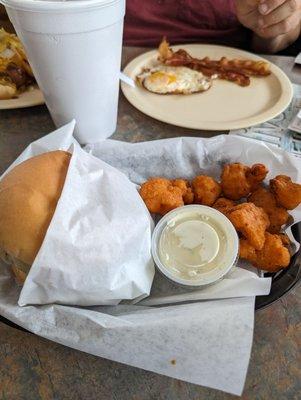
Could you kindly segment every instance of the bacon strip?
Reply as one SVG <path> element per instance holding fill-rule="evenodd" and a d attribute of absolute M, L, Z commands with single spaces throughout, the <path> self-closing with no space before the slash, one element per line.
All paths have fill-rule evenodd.
<path fill-rule="evenodd" d="M 205 75 L 210 77 L 216 74 L 218 78 L 234 82 L 241 86 L 248 86 L 250 83 L 250 76 L 266 76 L 270 74 L 269 64 L 264 61 L 258 61 L 242 59 L 228 59 L 224 56 L 219 60 L 212 60 L 208 57 L 201 59 L 193 58 L 187 51 L 180 49 L 175 52 L 169 47 L 169 43 L 164 38 L 159 47 L 159 61 L 166 65 L 173 66 L 185 66 L 192 69 L 200 71 Z"/>

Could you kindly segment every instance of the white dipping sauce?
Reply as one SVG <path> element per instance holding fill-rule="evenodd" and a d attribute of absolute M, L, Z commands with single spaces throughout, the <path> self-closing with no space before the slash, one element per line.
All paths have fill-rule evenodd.
<path fill-rule="evenodd" d="M 153 249 L 153 253 L 155 261 L 160 270 L 168 277 L 176 282 L 196 286 L 211 283 L 221 278 L 234 265 L 238 252 L 238 238 L 235 229 L 229 220 L 222 214 L 216 210 L 209 207 L 197 205 L 192 205 L 179 208 L 169 213 L 161 219 L 154 232 Z"/>

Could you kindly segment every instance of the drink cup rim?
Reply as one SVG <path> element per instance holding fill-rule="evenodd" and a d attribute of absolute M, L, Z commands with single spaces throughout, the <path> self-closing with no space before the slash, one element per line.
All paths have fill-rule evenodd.
<path fill-rule="evenodd" d="M 52 0 L 0 0 L 0 2 L 6 7 L 11 8 L 16 10 L 38 12 L 60 12 L 64 11 L 66 12 L 83 11 L 83 9 L 99 8 L 113 5 L 118 2 L 122 2 L 125 0 L 70 0 L 64 1 Z"/>

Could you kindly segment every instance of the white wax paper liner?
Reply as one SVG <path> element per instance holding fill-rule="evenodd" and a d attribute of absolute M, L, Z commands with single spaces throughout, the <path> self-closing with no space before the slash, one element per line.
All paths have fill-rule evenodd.
<path fill-rule="evenodd" d="M 0 277 L 0 314 L 23 327 L 41 336 L 73 348 L 102 357 L 196 384 L 207 386 L 241 396 L 244 385 L 251 352 L 254 320 L 254 297 L 206 301 L 190 304 L 156 308 L 131 305 L 127 306 L 120 305 L 108 307 L 83 308 L 55 305 L 17 307 L 19 292 L 8 269 L 3 268 Z"/>

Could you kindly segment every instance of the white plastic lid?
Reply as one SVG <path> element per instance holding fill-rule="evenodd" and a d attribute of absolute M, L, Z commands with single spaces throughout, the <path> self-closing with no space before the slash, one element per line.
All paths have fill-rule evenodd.
<path fill-rule="evenodd" d="M 164 216 L 155 227 L 152 239 L 152 254 L 156 265 L 161 272 L 169 279 L 179 284 L 194 287 L 198 287 L 214 283 L 219 280 L 230 271 L 235 264 L 238 258 L 239 242 L 237 233 L 234 227 L 230 221 L 224 214 L 213 208 L 201 205 L 187 205 L 173 210 Z M 208 263 L 215 258 L 223 242 L 224 251 L 221 255 L 220 262 L 211 269 L 204 269 L 200 266 L 199 272 L 196 278 L 185 278 L 177 274 L 169 267 L 165 264 L 164 257 L 160 256 L 160 245 L 161 241 L 164 237 L 166 229 L 170 226 L 174 226 L 175 222 L 180 229 L 188 230 L 188 228 L 202 231 L 205 241 L 210 239 L 212 245 L 206 255 L 206 257 Z M 218 238 L 213 228 L 205 223 L 207 218 L 217 224 L 221 230 L 222 234 L 222 238 Z M 189 226 L 184 218 L 188 215 L 193 217 L 192 221 L 198 221 L 196 226 Z M 171 261 L 170 252 L 166 258 Z M 177 257 L 177 262 L 181 262 L 181 257 Z M 201 228 L 200 223 L 204 224 Z"/>
<path fill-rule="evenodd" d="M 97 8 L 109 6 L 124 0 L 0 0 L 3 5 L 17 10 L 30 11 L 44 12 L 67 11 L 81 11 L 85 9 Z"/>

